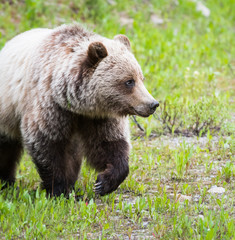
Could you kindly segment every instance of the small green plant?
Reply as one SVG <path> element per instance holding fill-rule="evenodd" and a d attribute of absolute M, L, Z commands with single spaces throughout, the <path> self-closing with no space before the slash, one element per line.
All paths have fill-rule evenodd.
<path fill-rule="evenodd" d="M 209 96 L 205 97 L 202 97 L 195 102 L 191 101 L 188 108 L 188 129 L 190 129 L 195 135 L 200 136 L 204 135 L 205 134 L 210 130 L 210 132 L 212 132 L 220 130 L 222 124 L 226 116 L 227 111 L 226 110 L 226 100 L 222 101 L 222 99 L 218 97 L 214 96 L 211 97 Z"/>
<path fill-rule="evenodd" d="M 226 182 L 230 182 L 231 178 L 235 176 L 235 167 L 234 162 L 230 161 L 228 161 L 222 169 L 222 174 L 224 177 Z"/>
<path fill-rule="evenodd" d="M 169 97 L 164 101 L 160 105 L 160 113 L 154 115 L 157 120 L 161 123 L 163 128 L 163 132 L 167 132 L 173 135 L 177 134 L 202 136 L 209 132 L 213 133 L 220 130 L 222 125 L 224 121 L 228 116 L 227 105 L 227 99 L 214 95 L 212 96 L 207 96 L 201 97 L 197 100 L 192 99 L 188 97 Z"/>
<path fill-rule="evenodd" d="M 177 178 L 182 179 L 185 175 L 187 172 L 188 168 L 190 164 L 190 159 L 192 158 L 194 151 L 193 147 L 187 146 L 185 142 L 184 141 L 181 145 L 181 149 L 179 150 L 175 150 L 173 158 L 174 158 L 175 165 L 175 169 L 174 174 L 175 174 Z"/>
<path fill-rule="evenodd" d="M 221 137 L 219 141 L 218 142 L 218 147 L 216 152 L 215 153 L 216 157 L 219 159 L 231 159 L 233 155 L 234 157 L 235 151 L 235 140 L 233 136 L 230 136 L 226 138 Z"/>
<path fill-rule="evenodd" d="M 155 114 L 155 118 L 157 118 L 162 123 L 164 130 L 167 130 L 170 134 L 174 135 L 174 133 L 179 133 L 180 129 L 180 128 L 182 125 L 184 117 L 184 111 L 183 113 L 184 107 L 183 100 L 182 98 L 174 97 L 168 97 L 167 99 L 160 104 L 160 112 L 157 116 L 157 114 Z"/>

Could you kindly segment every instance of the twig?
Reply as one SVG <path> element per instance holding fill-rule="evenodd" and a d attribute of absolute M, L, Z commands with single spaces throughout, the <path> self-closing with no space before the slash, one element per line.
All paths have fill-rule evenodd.
<path fill-rule="evenodd" d="M 141 131 L 145 132 L 145 129 L 140 125 L 136 119 L 136 116 L 132 115 L 134 116 L 131 116 L 131 117 L 134 122 L 138 127 Z"/>

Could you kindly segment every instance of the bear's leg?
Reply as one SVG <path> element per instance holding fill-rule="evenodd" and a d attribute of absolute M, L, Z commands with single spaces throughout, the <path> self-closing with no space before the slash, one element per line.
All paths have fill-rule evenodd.
<path fill-rule="evenodd" d="M 72 189 L 77 179 L 81 164 L 81 157 L 79 153 L 74 145 L 74 143 L 69 140 L 61 139 L 63 140 L 52 140 L 48 137 L 38 133 L 36 137 L 30 139 L 36 139 L 33 141 L 26 141 L 26 146 L 29 152 L 32 157 L 40 176 L 42 180 L 42 187 L 52 196 L 58 196 L 62 194 L 68 195 L 68 194 Z"/>
<path fill-rule="evenodd" d="M 16 168 L 18 162 L 19 162 L 21 155 L 22 151 L 22 147 L 21 143 L 17 140 L 11 139 L 3 135 L 0 135 L 0 180 L 4 181 L 10 184 L 13 184 L 15 180 Z"/>
<path fill-rule="evenodd" d="M 90 146 L 87 156 L 87 160 L 97 171 L 101 171 L 98 176 L 95 184 L 94 191 L 102 196 L 109 193 L 115 191 L 118 187 L 125 179 L 128 175 L 129 171 L 128 159 L 129 149 L 129 144 L 123 139 L 113 141 L 103 141 L 98 144 L 94 144 L 92 148 Z"/>
<path fill-rule="evenodd" d="M 84 153 L 86 157 L 88 163 L 93 167 L 99 172 L 95 186 L 94 191 L 102 196 L 106 194 L 110 193 L 116 190 L 121 183 L 125 180 L 129 173 L 129 162 L 128 164 L 130 147 L 129 140 L 129 132 L 128 119 L 124 118 L 118 119 L 113 118 L 101 119 L 93 119 L 84 117 L 80 117 L 78 123 L 77 121 L 77 126 L 79 126 L 78 131 L 82 139 L 83 144 L 84 148 Z"/>
<path fill-rule="evenodd" d="M 94 191 L 102 196 L 106 194 L 110 193 L 116 190 L 121 183 L 125 180 L 129 173 L 129 168 L 128 159 L 129 147 L 128 143 L 124 140 L 117 140 L 119 141 L 108 142 L 104 142 L 101 144 L 103 149 L 103 154 L 104 154 L 102 159 L 105 164 L 106 162 L 106 167 L 103 172 L 100 173 L 97 178 L 95 186 Z"/>

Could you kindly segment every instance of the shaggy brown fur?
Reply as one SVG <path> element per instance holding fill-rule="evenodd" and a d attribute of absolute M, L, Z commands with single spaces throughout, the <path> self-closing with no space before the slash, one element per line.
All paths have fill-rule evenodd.
<path fill-rule="evenodd" d="M 22 150 L 22 146 L 20 142 L 19 141 L 10 139 L 5 136 L 1 135 L 0 136 L 0 160 L 1 158 L 0 165 L 0 179 L 4 180 L 10 184 L 14 183 L 15 179 L 15 176 L 16 166 L 19 161 L 21 154 Z"/>
<path fill-rule="evenodd" d="M 53 195 L 68 194 L 73 187 L 80 170 L 82 159 L 86 158 L 88 163 L 99 172 L 94 190 L 102 196 L 115 190 L 123 181 L 129 173 L 128 158 L 130 149 L 128 120 L 127 115 L 137 115 L 146 117 L 154 112 L 158 104 L 148 92 L 143 84 L 143 75 L 139 65 L 130 50 L 130 42 L 126 36 L 120 35 L 111 40 L 87 31 L 76 25 L 64 26 L 52 30 L 48 29 L 36 29 L 22 34 L 16 37 L 5 46 L 0 53 L 0 175 L 0 179 L 5 181 L 14 182 L 16 165 L 19 160 L 23 145 L 32 157 L 42 180 L 42 184 L 49 194 Z"/>

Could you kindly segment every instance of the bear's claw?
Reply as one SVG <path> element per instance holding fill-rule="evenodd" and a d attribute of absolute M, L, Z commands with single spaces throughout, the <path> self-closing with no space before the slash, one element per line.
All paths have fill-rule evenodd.
<path fill-rule="evenodd" d="M 96 194 L 100 194 L 103 190 L 103 186 L 102 182 L 98 182 L 94 184 L 94 186 L 93 190 Z"/>

